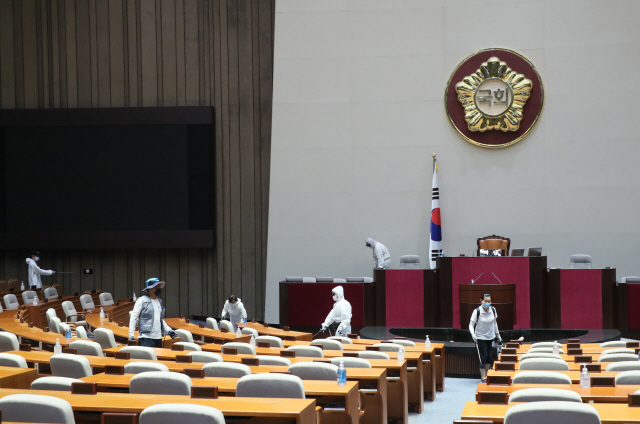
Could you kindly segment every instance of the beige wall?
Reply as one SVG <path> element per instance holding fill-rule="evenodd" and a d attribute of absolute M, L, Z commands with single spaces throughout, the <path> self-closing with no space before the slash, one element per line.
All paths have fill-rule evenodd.
<path fill-rule="evenodd" d="M 431 153 L 438 153 L 444 247 L 445 255 L 472 254 L 476 238 L 494 233 L 510 237 L 514 248 L 542 246 L 550 267 L 568 267 L 570 254 L 587 253 L 593 257 L 595 267 L 618 267 L 618 277 L 639 274 L 640 224 L 637 211 L 640 204 L 640 138 L 637 129 L 636 87 L 632 79 L 640 67 L 640 3 L 633 1 L 564 0 L 560 1 L 432 0 L 380 0 L 324 1 L 278 0 L 276 12 L 273 131 L 267 281 L 267 320 L 278 320 L 277 282 L 287 275 L 346 277 L 372 275 L 371 251 L 363 245 L 367 235 L 382 241 L 390 250 L 394 268 L 403 254 L 419 254 L 424 267 L 428 259 L 430 210 Z M 535 64 L 545 84 L 546 100 L 541 122 L 525 140 L 506 149 L 490 150 L 471 145 L 457 135 L 446 118 L 443 103 L 444 86 L 457 63 L 476 50 L 500 46 L 521 52 Z"/>
<path fill-rule="evenodd" d="M 159 276 L 170 282 L 165 298 L 170 314 L 219 314 L 225 297 L 233 293 L 242 298 L 250 317 L 263 318 L 271 125 L 274 0 L 0 0 L 0 108 L 66 108 L 212 105 L 216 114 L 216 164 L 217 215 L 217 249 L 192 249 L 51 251 L 43 258 L 44 264 L 60 270 L 77 272 L 64 277 L 65 292 L 95 288 L 113 291 L 118 298 L 127 296 L 148 277 Z M 0 264 L 0 278 L 25 274 L 24 252 L 5 252 Z M 97 274 L 85 277 L 77 274 L 81 268 L 95 268 Z"/>

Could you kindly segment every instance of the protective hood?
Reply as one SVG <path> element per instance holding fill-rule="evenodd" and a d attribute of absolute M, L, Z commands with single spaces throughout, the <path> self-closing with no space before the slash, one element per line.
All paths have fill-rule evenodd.
<path fill-rule="evenodd" d="M 26 263 L 27 265 L 31 265 L 32 263 L 35 264 L 36 262 L 31 258 L 26 258 Z"/>
<path fill-rule="evenodd" d="M 344 291 L 342 286 L 337 286 L 332 290 L 335 294 L 337 298 L 337 301 L 344 299 Z"/>
<path fill-rule="evenodd" d="M 374 248 L 376 243 L 377 242 L 373 239 L 369 237 L 370 238 L 366 238 L 366 243 L 372 248 Z"/>

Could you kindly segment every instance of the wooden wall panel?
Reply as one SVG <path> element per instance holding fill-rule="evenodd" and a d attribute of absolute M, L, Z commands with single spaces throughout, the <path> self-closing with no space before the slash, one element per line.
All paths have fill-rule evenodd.
<path fill-rule="evenodd" d="M 116 298 L 130 297 L 134 290 L 139 295 L 145 279 L 154 276 L 166 279 L 168 284 L 164 297 L 168 315 L 219 315 L 224 301 L 232 293 L 242 298 L 250 317 L 264 318 L 273 63 L 273 35 L 275 0 L 0 0 L 0 109 L 43 108 L 175 106 L 214 105 L 215 118 L 216 216 L 217 236 L 215 249 L 119 249 L 42 251 L 42 267 L 72 272 L 44 279 L 48 282 L 62 284 L 65 293 L 96 288 L 112 292 Z M 25 259 L 28 252 L 4 251 L 0 260 L 0 278 L 27 278 Z M 82 275 L 83 268 L 93 268 L 94 275 Z"/>

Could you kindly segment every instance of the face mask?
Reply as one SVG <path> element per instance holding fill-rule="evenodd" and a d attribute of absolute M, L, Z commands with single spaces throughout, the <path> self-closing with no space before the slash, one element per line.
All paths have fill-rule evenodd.
<path fill-rule="evenodd" d="M 156 296 L 160 296 L 161 294 L 161 289 L 156 289 L 155 292 Z"/>
<path fill-rule="evenodd" d="M 35 259 L 36 262 L 40 260 L 40 257 L 38 256 L 36 256 Z"/>
<path fill-rule="evenodd" d="M 335 295 L 333 295 L 333 300 L 336 301 L 338 300 L 338 297 Z"/>
<path fill-rule="evenodd" d="M 486 302 L 482 304 L 483 308 L 488 309 L 489 309 L 491 304 L 490 302 L 488 303 L 486 303 Z"/>

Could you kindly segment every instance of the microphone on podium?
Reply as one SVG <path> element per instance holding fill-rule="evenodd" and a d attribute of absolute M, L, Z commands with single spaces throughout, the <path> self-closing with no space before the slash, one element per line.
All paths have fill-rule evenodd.
<path fill-rule="evenodd" d="M 475 282 L 484 274 L 482 273 L 475 279 L 476 280 L 472 279 L 471 284 L 475 284 Z"/>
<path fill-rule="evenodd" d="M 501 280 L 492 272 L 492 275 L 501 283 L 499 284 L 503 284 Z"/>

